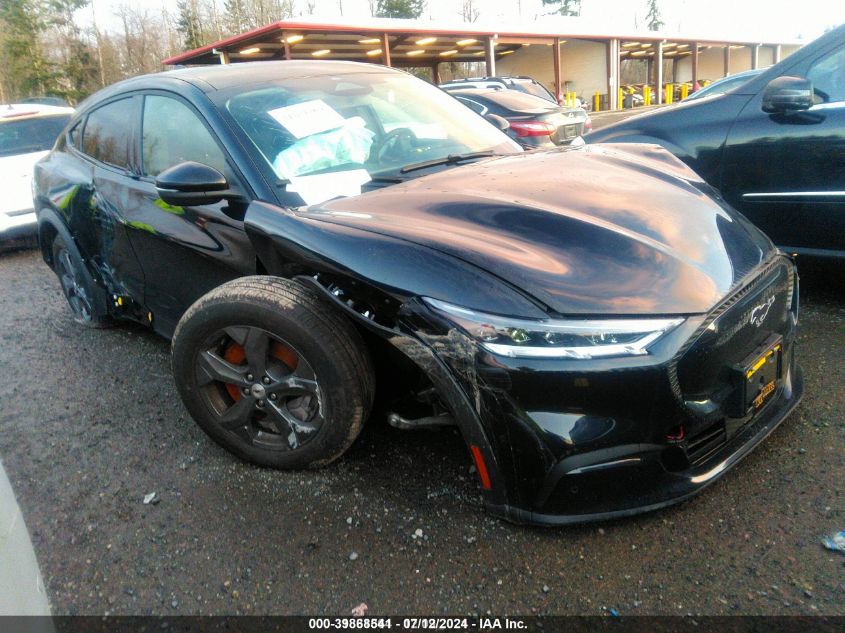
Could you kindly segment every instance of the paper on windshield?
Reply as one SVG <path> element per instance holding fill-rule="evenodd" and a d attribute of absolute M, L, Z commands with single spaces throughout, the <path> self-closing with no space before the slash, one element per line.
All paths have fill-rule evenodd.
<path fill-rule="evenodd" d="M 371 180 L 369 173 L 364 169 L 358 169 L 319 174 L 294 177 L 286 187 L 287 191 L 298 193 L 306 205 L 313 205 L 337 197 L 345 197 L 359 195 L 361 191 L 361 186 Z"/>
<path fill-rule="evenodd" d="M 298 139 L 330 130 L 335 129 L 344 125 L 345 120 L 341 115 L 322 100 L 316 99 L 271 110 L 266 112 Z"/>

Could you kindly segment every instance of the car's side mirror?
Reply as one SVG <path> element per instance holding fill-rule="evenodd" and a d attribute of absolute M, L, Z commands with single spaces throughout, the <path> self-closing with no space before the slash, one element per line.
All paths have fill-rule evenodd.
<path fill-rule="evenodd" d="M 225 198 L 240 197 L 237 193 L 231 190 L 225 176 L 212 167 L 192 161 L 187 161 L 171 167 L 161 172 L 156 179 L 155 184 L 159 197 L 168 204 L 178 206 L 192 206 L 213 204 Z"/>
<path fill-rule="evenodd" d="M 782 76 L 772 80 L 764 89 L 762 101 L 762 111 L 769 113 L 788 113 L 806 110 L 813 106 L 813 89 L 812 82 L 803 78 L 791 76 Z"/>
<path fill-rule="evenodd" d="M 505 131 L 510 128 L 510 124 L 505 118 L 492 113 L 488 113 L 483 116 L 487 121 L 491 123 L 501 131 Z"/>

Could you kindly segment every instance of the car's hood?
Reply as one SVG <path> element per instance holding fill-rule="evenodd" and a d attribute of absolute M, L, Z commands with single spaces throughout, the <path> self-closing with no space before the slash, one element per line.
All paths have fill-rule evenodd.
<path fill-rule="evenodd" d="M 33 206 L 31 187 L 32 174 L 35 163 L 49 152 L 41 151 L 26 154 L 0 157 L 0 178 L 3 184 L 3 195 L 0 201 L 0 212 L 15 211 L 29 208 Z"/>
<path fill-rule="evenodd" d="M 656 146 L 624 144 L 519 154 L 449 169 L 355 197 L 338 199 L 300 211 L 309 217 L 352 226 L 422 244 L 479 266 L 563 314 L 663 314 L 702 313 L 713 307 L 741 277 L 761 261 L 772 248 L 770 241 L 738 215 L 707 194 L 711 189 L 671 154 Z"/>

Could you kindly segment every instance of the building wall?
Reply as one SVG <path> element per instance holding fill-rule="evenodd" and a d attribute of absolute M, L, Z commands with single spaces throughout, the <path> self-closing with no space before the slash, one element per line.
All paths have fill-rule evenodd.
<path fill-rule="evenodd" d="M 560 47 L 562 90 L 575 90 L 579 96 L 588 99 L 597 91 L 601 94 L 607 93 L 606 43 L 581 40 L 568 40 Z M 542 83 L 553 92 L 554 71 L 551 47 L 539 43 L 529 46 L 524 46 L 512 54 L 497 60 L 497 75 L 528 75 Z M 714 80 L 724 77 L 723 48 L 719 45 L 699 51 L 699 64 L 698 79 Z M 751 48 L 747 46 L 739 49 L 732 49 L 729 69 L 730 75 L 752 68 Z M 692 79 L 692 65 L 691 56 L 685 56 L 677 61 L 674 79 L 668 66 L 664 72 L 664 81 L 685 82 Z M 759 68 L 774 64 L 774 46 L 760 46 L 758 61 Z M 782 46 L 781 59 L 798 50 L 798 46 Z"/>
<path fill-rule="evenodd" d="M 714 80 L 724 77 L 723 47 L 713 47 L 699 51 L 698 79 L 705 79 Z M 731 49 L 729 71 L 732 75 L 752 68 L 752 48 L 747 46 L 740 49 Z M 675 82 L 691 81 L 692 75 L 692 63 L 691 56 L 686 56 L 678 60 Z M 760 46 L 758 56 L 758 68 L 764 68 L 774 64 L 774 46 Z M 796 46 L 782 46 L 781 60 L 800 48 Z"/>
<path fill-rule="evenodd" d="M 607 92 L 606 48 L 604 43 L 579 40 L 568 40 L 560 48 L 562 90 L 575 90 L 579 96 L 589 98 L 596 90 L 603 94 Z M 512 54 L 496 61 L 497 75 L 528 75 L 542 83 L 554 93 L 553 47 L 535 44 L 530 46 L 524 46 Z"/>

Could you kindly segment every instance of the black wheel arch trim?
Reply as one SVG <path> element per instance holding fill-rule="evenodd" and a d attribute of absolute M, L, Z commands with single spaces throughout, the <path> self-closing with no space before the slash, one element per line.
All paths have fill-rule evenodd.
<path fill-rule="evenodd" d="M 451 411 L 467 446 L 478 446 L 484 458 L 491 483 L 490 489 L 481 488 L 485 504 L 495 505 L 505 505 L 516 502 L 515 491 L 509 491 L 508 482 L 513 478 L 505 476 L 499 453 L 495 451 L 481 422 L 466 393 L 454 378 L 446 365 L 428 345 L 409 333 L 383 326 L 367 318 L 341 301 L 314 277 L 296 276 L 296 281 L 313 289 L 356 323 L 381 337 L 413 362 L 430 380 Z"/>
<path fill-rule="evenodd" d="M 100 281 L 97 275 L 79 249 L 71 233 L 57 212 L 50 208 L 41 206 L 37 209 L 38 227 L 38 238 L 43 260 L 55 272 L 55 264 L 52 260 L 52 239 L 47 240 L 48 229 L 61 237 L 67 249 L 83 263 L 82 273 L 93 291 L 93 307 L 98 315 L 110 315 L 108 293 Z"/>

